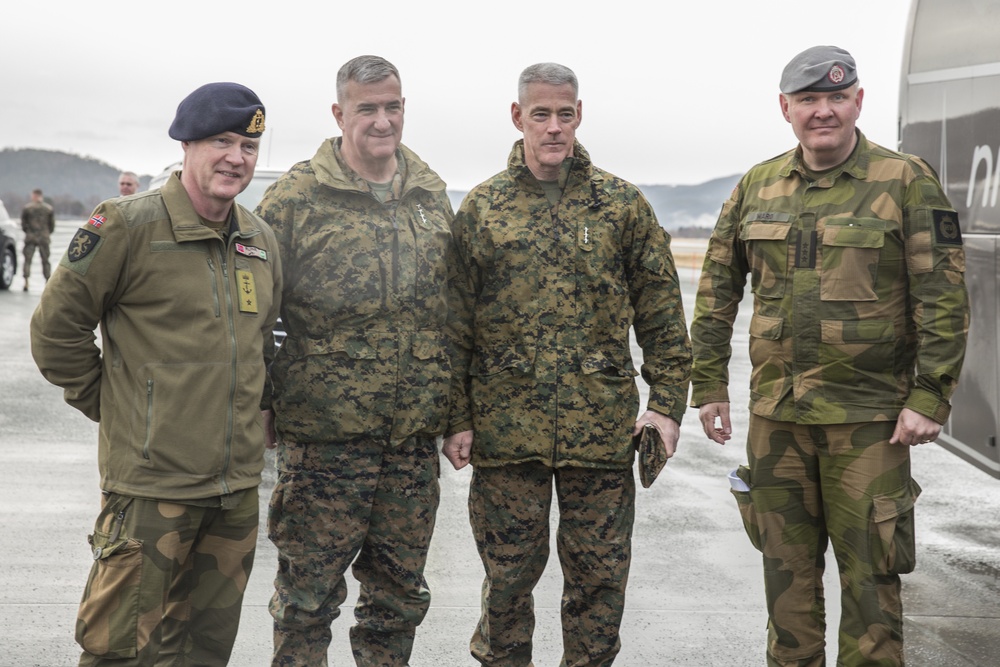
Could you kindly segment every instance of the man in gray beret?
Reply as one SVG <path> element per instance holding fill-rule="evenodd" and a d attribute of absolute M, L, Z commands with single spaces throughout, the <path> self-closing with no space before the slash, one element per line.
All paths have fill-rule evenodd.
<path fill-rule="evenodd" d="M 101 476 L 101 509 L 89 542 L 94 562 L 76 621 L 76 639 L 84 650 L 79 665 L 151 666 L 155 664 L 227 665 L 237 631 L 243 595 L 254 558 L 258 526 L 258 494 L 264 447 L 260 402 L 274 345 L 272 330 L 278 316 L 282 275 L 275 236 L 265 222 L 233 201 L 253 178 L 265 109 L 253 91 L 236 83 L 211 83 L 197 89 L 180 103 L 169 133 L 184 150 L 183 166 L 160 189 L 103 202 L 76 234 L 45 290 L 31 322 L 31 353 L 47 380 L 63 388 L 66 402 L 99 424 L 98 462 Z M 103 350 L 96 345 L 95 329 L 100 326 Z"/>
<path fill-rule="evenodd" d="M 738 468 L 734 491 L 748 536 L 763 556 L 769 626 L 767 665 L 799 667 L 825 665 L 825 613 L 822 580 L 828 544 L 832 542 L 842 585 L 838 665 L 887 667 L 904 664 L 900 576 L 915 567 L 913 508 L 921 489 L 911 476 L 909 447 L 935 440 L 946 420 L 964 357 L 969 314 L 964 275 L 965 260 L 958 218 L 931 168 L 920 158 L 891 151 L 868 140 L 855 126 L 863 101 L 856 64 L 849 52 L 833 46 L 815 46 L 792 58 L 780 78 L 780 108 L 799 142 L 795 149 L 751 168 L 724 205 L 707 250 L 691 330 L 694 353 L 692 404 L 698 407 L 705 435 L 722 445 L 732 437 L 727 374 L 733 327 L 749 274 L 754 295 L 749 348 L 752 366 L 746 465 Z"/>

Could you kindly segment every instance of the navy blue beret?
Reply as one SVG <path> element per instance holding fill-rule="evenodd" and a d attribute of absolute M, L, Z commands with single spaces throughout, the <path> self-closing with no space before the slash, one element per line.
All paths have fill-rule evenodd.
<path fill-rule="evenodd" d="M 229 82 L 218 82 L 203 85 L 192 92 L 178 105 L 175 118 L 169 129 L 169 137 L 179 141 L 195 141 L 226 132 L 232 132 L 252 138 L 260 137 L 264 129 L 264 107 L 255 93 L 245 86 Z"/>
<path fill-rule="evenodd" d="M 814 46 L 796 55 L 785 67 L 780 82 L 780 92 L 787 94 L 804 91 L 829 92 L 846 89 L 858 81 L 855 59 L 847 51 L 835 46 Z"/>

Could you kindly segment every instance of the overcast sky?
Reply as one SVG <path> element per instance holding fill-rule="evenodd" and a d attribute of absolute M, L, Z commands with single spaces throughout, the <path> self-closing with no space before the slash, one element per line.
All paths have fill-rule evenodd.
<path fill-rule="evenodd" d="M 330 111 L 338 67 L 356 55 L 371 53 L 386 57 L 400 69 L 406 105 L 404 140 L 455 189 L 466 189 L 502 169 L 517 133 L 509 118 L 518 74 L 527 64 L 552 60 L 573 68 L 580 80 L 584 119 L 577 135 L 598 165 L 636 184 L 696 183 L 739 172 L 794 145 L 791 129 L 779 114 L 777 86 L 782 68 L 793 55 L 814 44 L 836 44 L 854 54 L 866 93 L 859 126 L 873 141 L 895 148 L 900 64 L 910 0 L 845 0 L 817 3 L 794 0 L 692 0 L 688 2 L 641 2 L 634 0 L 491 3 L 445 0 L 363 2 L 161 0 L 76 3 L 18 0 L 5 4 L 0 54 L 0 148 L 45 148 L 95 157 L 116 167 L 153 175 L 181 156 L 180 146 L 166 135 L 178 102 L 194 88 L 211 81 L 237 81 L 255 90 L 268 110 L 260 166 L 282 168 L 313 155 L 322 139 L 339 134 Z"/>

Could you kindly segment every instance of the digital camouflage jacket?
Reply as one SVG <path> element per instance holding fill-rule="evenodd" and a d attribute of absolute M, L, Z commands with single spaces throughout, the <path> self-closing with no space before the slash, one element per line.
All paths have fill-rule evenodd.
<path fill-rule="evenodd" d="M 743 177 L 722 210 L 707 250 L 692 326 L 694 354 L 692 405 L 728 400 L 728 365 L 734 322 L 749 274 L 754 299 L 749 346 L 752 366 L 750 410 L 755 414 L 774 420 L 807 424 L 830 424 L 895 419 L 904 406 L 944 424 L 963 361 L 969 317 L 968 299 L 964 282 L 965 260 L 958 218 L 931 169 L 922 160 L 871 144 L 859 131 L 857 148 L 843 165 L 812 182 L 797 149 L 754 167 Z"/>
<path fill-rule="evenodd" d="M 23 207 L 21 215 L 21 224 L 24 235 L 24 242 L 31 243 L 48 242 L 50 235 L 54 230 L 55 225 L 54 212 L 52 206 L 44 202 L 37 202 L 31 201 Z"/>
<path fill-rule="evenodd" d="M 685 411 L 690 367 L 690 349 L 677 277 L 667 234 L 656 220 L 652 208 L 636 187 L 592 165 L 586 151 L 578 142 L 563 169 L 564 188 L 558 205 L 553 208 L 524 161 L 523 141 L 515 143 L 505 170 L 473 189 L 461 205 L 453 227 L 462 269 L 454 278 L 465 316 L 459 320 L 475 324 L 462 335 L 463 349 L 471 359 L 470 378 L 457 405 L 464 406 L 474 433 L 473 464 L 487 467 L 535 460 L 551 466 L 626 468 L 633 464 L 631 437 L 639 406 L 630 338 L 631 327 L 643 352 L 642 376 L 650 385 L 649 407 L 680 422 Z"/>
<path fill-rule="evenodd" d="M 388 200 L 381 204 L 365 182 L 341 161 L 339 137 L 325 141 L 311 160 L 296 164 L 268 189 L 257 211 L 275 229 L 286 271 L 281 315 L 287 336 L 272 365 L 273 396 L 266 396 L 262 407 L 273 407 L 280 439 L 290 443 L 324 443 L 368 434 L 398 443 L 413 435 L 436 436 L 444 432 L 448 411 L 452 364 L 447 325 L 449 309 L 447 287 L 448 263 L 452 248 L 450 226 L 453 213 L 443 180 L 404 145 L 398 148 L 399 169 Z"/>
<path fill-rule="evenodd" d="M 266 379 L 266 364 L 274 349 L 273 327 L 277 318 L 281 284 L 281 265 L 272 231 L 257 217 L 234 203 L 228 242 L 202 223 L 176 173 L 160 189 L 103 202 L 77 233 L 48 283 L 31 321 L 31 348 L 37 365 L 48 381 L 63 388 L 66 402 L 100 424 L 98 457 L 102 490 L 130 496 L 177 501 L 206 499 L 258 486 L 263 465 L 264 436 L 259 405 Z M 99 323 L 103 350 L 97 348 L 94 331 Z"/>

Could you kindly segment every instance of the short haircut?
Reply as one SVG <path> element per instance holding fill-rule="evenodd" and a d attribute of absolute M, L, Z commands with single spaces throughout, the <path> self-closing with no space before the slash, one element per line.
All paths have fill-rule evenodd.
<path fill-rule="evenodd" d="M 41 195 L 43 195 L 43 193 L 42 189 L 38 188 L 34 188 L 36 189 L 33 189 L 32 194 Z"/>
<path fill-rule="evenodd" d="M 133 172 L 129 171 L 125 171 L 120 173 L 119 180 L 123 177 L 127 176 L 133 178 L 138 184 L 139 178 L 137 174 Z"/>
<path fill-rule="evenodd" d="M 574 97 L 578 97 L 579 91 L 578 81 L 574 72 L 568 67 L 555 63 L 538 63 L 530 66 L 523 70 L 518 80 L 518 96 L 521 101 L 526 95 L 528 86 L 533 83 L 542 83 L 555 86 L 569 85 L 573 88 Z"/>
<path fill-rule="evenodd" d="M 343 102 L 346 98 L 346 89 L 349 82 L 354 81 L 361 84 L 370 84 L 380 82 L 393 75 L 401 83 L 401 79 L 397 68 L 387 60 L 378 56 L 370 55 L 364 55 L 353 58 L 343 65 L 338 72 L 336 83 L 337 103 Z"/>

